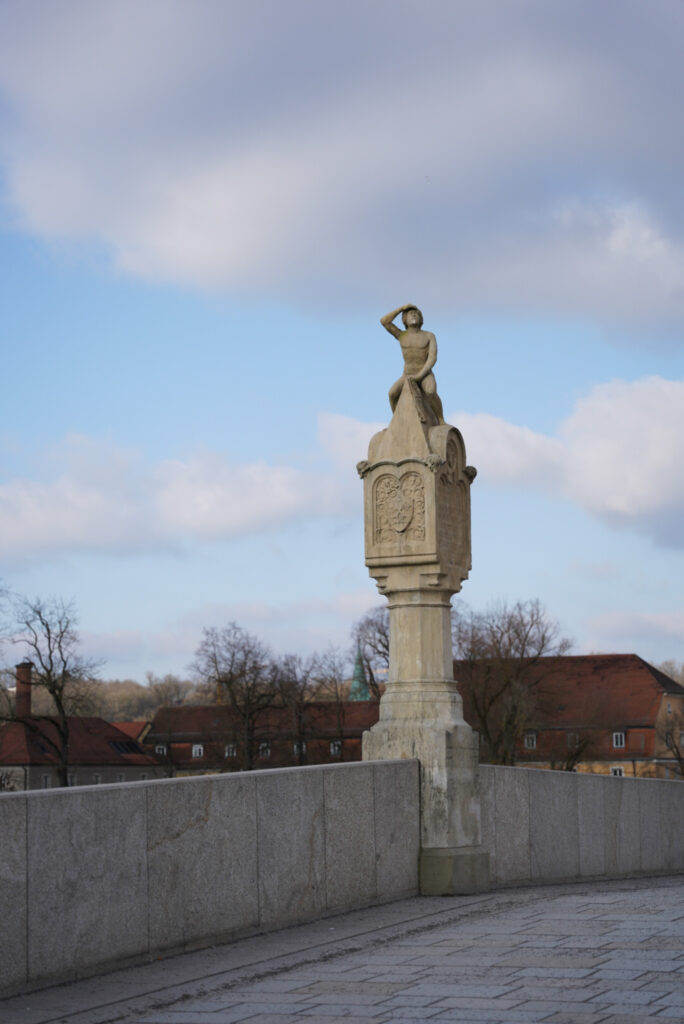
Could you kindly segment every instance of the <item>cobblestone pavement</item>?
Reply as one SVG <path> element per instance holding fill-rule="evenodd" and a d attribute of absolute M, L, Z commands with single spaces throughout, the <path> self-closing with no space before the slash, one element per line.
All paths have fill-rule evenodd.
<path fill-rule="evenodd" d="M 684 1024 L 684 876 L 507 890 L 476 897 L 440 899 L 420 898 L 357 912 L 68 985 L 0 1002 L 0 1024 L 236 1024 L 295 1024 L 415 1021 L 506 1024 L 545 1022 L 552 1024 L 636 1024 L 655 1021 Z"/>

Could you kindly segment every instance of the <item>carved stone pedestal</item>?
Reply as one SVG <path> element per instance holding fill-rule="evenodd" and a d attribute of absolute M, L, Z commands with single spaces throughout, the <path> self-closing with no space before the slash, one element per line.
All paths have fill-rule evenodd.
<path fill-rule="evenodd" d="M 367 459 L 357 467 L 364 482 L 366 564 L 381 593 L 388 598 L 390 622 L 390 661 L 387 689 L 381 700 L 379 722 L 363 736 L 363 759 L 417 758 L 421 765 L 421 891 L 426 894 L 454 894 L 486 890 L 489 884 L 488 858 L 480 848 L 480 824 L 477 785 L 478 739 L 462 717 L 462 703 L 453 677 L 450 602 L 470 570 L 470 484 L 476 472 L 465 464 L 465 446 L 458 430 L 440 422 L 416 383 L 408 381 L 401 391 L 390 426 L 372 438 Z"/>

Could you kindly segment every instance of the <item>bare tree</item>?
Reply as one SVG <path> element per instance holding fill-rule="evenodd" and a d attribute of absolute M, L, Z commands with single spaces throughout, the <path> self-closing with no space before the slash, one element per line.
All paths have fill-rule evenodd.
<path fill-rule="evenodd" d="M 679 663 L 673 659 L 669 659 L 664 661 L 656 666 L 659 670 L 674 680 L 684 686 L 684 662 Z"/>
<path fill-rule="evenodd" d="M 258 729 L 268 709 L 277 706 L 279 699 L 278 668 L 268 648 L 256 637 L 232 622 L 220 629 L 212 628 L 203 630 L 203 638 L 196 651 L 193 669 L 199 682 L 215 686 L 217 703 L 227 705 L 234 712 L 241 735 L 241 765 L 244 771 L 254 767 Z"/>
<path fill-rule="evenodd" d="M 481 756 L 492 763 L 512 765 L 516 760 L 516 750 L 524 733 L 531 725 L 537 708 L 543 679 L 542 658 L 566 654 L 571 645 L 570 641 L 560 635 L 559 625 L 549 617 L 539 601 L 534 600 L 510 605 L 504 603 L 494 605 L 484 612 L 461 611 L 453 617 L 453 631 L 456 677 L 474 728 L 480 733 L 482 744 Z"/>
<path fill-rule="evenodd" d="M 96 692 L 96 702 L 97 714 L 108 721 L 123 721 L 150 720 L 159 705 L 149 688 L 133 680 L 99 680 Z"/>
<path fill-rule="evenodd" d="M 181 705 L 187 702 L 190 695 L 193 691 L 193 684 L 188 680 L 184 680 L 173 674 L 168 673 L 162 677 L 157 676 L 149 670 L 146 674 L 147 685 L 151 698 L 156 707 L 162 706 Z"/>
<path fill-rule="evenodd" d="M 665 746 L 672 756 L 671 770 L 680 778 L 684 779 L 684 713 L 679 706 L 670 717 L 660 723 L 656 730 L 656 736 L 659 742 Z"/>
<path fill-rule="evenodd" d="M 16 597 L 13 602 L 13 623 L 5 638 L 19 650 L 24 659 L 32 663 L 32 687 L 36 692 L 47 696 L 51 705 L 49 718 L 50 726 L 46 727 L 45 720 L 31 715 L 21 719 L 25 726 L 40 735 L 42 741 L 48 745 L 56 757 L 58 782 L 62 786 L 68 786 L 69 750 L 69 717 L 91 712 L 94 695 L 94 679 L 100 663 L 83 657 L 79 650 L 78 620 L 74 605 L 57 597 L 48 599 Z"/>
<path fill-rule="evenodd" d="M 362 661 L 373 699 L 379 701 L 381 694 L 380 685 L 378 677 L 379 670 L 387 670 L 389 666 L 390 641 L 389 636 L 389 611 L 386 604 L 372 609 L 363 615 L 352 627 L 352 637 L 354 652 L 360 651 Z"/>
<path fill-rule="evenodd" d="M 291 715 L 295 754 L 299 765 L 307 764 L 307 741 L 312 734 L 311 724 L 307 709 L 318 695 L 320 686 L 319 677 L 319 660 L 316 654 L 305 658 L 295 655 L 285 655 L 277 661 L 277 681 L 280 698 L 283 706 L 289 709 Z"/>
<path fill-rule="evenodd" d="M 344 761 L 345 745 L 345 714 L 347 703 L 347 689 L 345 682 L 348 675 L 348 662 L 338 649 L 332 647 L 319 659 L 318 670 L 318 679 L 319 691 L 323 699 L 330 701 L 335 709 L 335 740 L 339 745 L 340 759 Z"/>

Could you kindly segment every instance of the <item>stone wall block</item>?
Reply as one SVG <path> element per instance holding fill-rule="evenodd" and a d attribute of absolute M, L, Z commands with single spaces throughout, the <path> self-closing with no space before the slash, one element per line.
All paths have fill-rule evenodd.
<path fill-rule="evenodd" d="M 661 823 L 661 803 L 660 794 L 661 782 L 657 780 L 644 779 L 639 781 L 638 787 L 639 815 L 640 869 L 643 872 L 657 871 L 661 869 L 663 845 Z"/>
<path fill-rule="evenodd" d="M 641 869 L 640 822 L 639 793 L 640 780 L 624 778 L 620 779 L 609 778 L 607 782 L 614 782 L 621 786 L 623 790 L 618 827 L 617 870 L 619 874 L 629 874 L 638 873 Z"/>
<path fill-rule="evenodd" d="M 493 880 L 497 877 L 496 858 L 496 829 L 495 806 L 495 785 L 496 769 L 488 765 L 480 765 L 478 772 L 478 790 L 480 798 L 481 840 L 482 849 L 489 854 L 490 875 Z"/>
<path fill-rule="evenodd" d="M 376 880 L 374 802 L 374 775 L 368 762 L 347 765 L 329 766 L 324 769 L 326 885 L 326 906 L 328 910 L 366 905 L 376 900 Z"/>
<path fill-rule="evenodd" d="M 579 873 L 579 834 L 576 777 L 572 773 L 538 770 L 529 772 L 530 854 L 531 878 L 545 880 L 575 879 Z"/>
<path fill-rule="evenodd" d="M 2 932 L 2 954 L 0 958 L 0 990 L 23 985 L 27 980 L 27 844 L 26 840 L 27 810 L 27 801 L 24 794 L 4 794 L 0 799 L 0 925 Z"/>
<path fill-rule="evenodd" d="M 604 794 L 607 780 L 601 777 L 585 774 L 572 775 L 576 783 L 576 796 L 578 812 L 579 873 L 581 877 L 601 876 L 606 868 L 606 822 Z"/>
<path fill-rule="evenodd" d="M 145 866 L 146 804 L 144 786 L 128 785 L 30 794 L 28 801 L 28 890 L 29 980 L 76 977 L 97 965 L 102 966 L 144 953 L 148 948 L 147 913 L 147 882 Z"/>
<path fill-rule="evenodd" d="M 661 833 L 661 853 L 662 861 L 660 869 L 674 871 L 684 870 L 684 781 L 658 781 Z"/>
<path fill-rule="evenodd" d="M 495 809 L 496 831 L 495 859 L 496 871 L 495 880 L 500 883 L 528 880 L 530 876 L 530 826 L 529 781 L 530 770 L 507 767 L 499 767 L 495 770 Z"/>
<path fill-rule="evenodd" d="M 637 788 L 641 780 L 632 780 L 625 778 L 605 777 L 601 779 L 604 790 L 604 798 L 606 841 L 606 859 L 605 868 L 607 873 L 614 876 L 639 872 L 641 863 L 639 833 L 639 793 Z"/>
<path fill-rule="evenodd" d="M 256 776 L 258 842 L 259 922 L 261 927 L 273 927 L 307 920 L 321 914 L 325 908 L 325 854 L 323 774 L 319 771 L 295 768 L 261 772 Z"/>
<path fill-rule="evenodd" d="M 420 849 L 420 808 L 419 804 L 420 788 L 419 763 L 414 760 L 400 763 L 384 764 L 378 763 L 373 766 L 374 784 L 376 883 L 378 899 L 415 895 L 418 891 L 418 861 Z"/>
<path fill-rule="evenodd" d="M 150 945 L 155 949 L 187 948 L 199 943 L 224 940 L 239 932 L 258 925 L 256 794 L 255 774 L 237 774 L 163 781 L 147 786 L 148 812 L 147 853 L 148 857 Z"/>

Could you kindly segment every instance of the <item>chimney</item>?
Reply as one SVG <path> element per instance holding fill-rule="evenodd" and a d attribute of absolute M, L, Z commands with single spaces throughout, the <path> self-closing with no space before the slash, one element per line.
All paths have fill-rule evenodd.
<path fill-rule="evenodd" d="M 15 713 L 18 718 L 24 718 L 31 715 L 31 692 L 32 664 L 29 660 L 19 664 L 15 667 L 16 675 Z"/>

